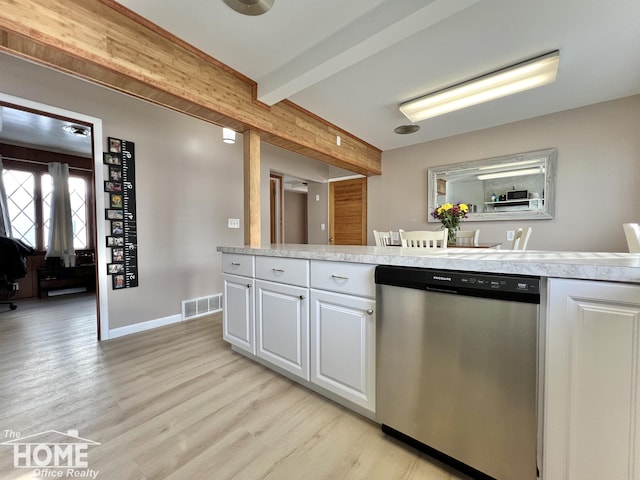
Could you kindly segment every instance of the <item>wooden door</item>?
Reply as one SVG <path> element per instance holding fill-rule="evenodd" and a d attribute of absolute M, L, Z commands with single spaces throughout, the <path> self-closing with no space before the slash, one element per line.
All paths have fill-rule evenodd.
<path fill-rule="evenodd" d="M 331 183 L 329 195 L 329 245 L 367 245 L 367 178 L 354 179 Z"/>

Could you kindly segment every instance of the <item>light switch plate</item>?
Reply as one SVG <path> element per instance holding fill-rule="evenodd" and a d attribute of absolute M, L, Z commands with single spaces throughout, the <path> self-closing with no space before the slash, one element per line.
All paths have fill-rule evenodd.
<path fill-rule="evenodd" d="M 511 230 L 508 230 L 506 234 L 507 241 L 513 241 L 515 235 L 515 231 Z"/>
<path fill-rule="evenodd" d="M 228 228 L 233 228 L 237 229 L 240 228 L 240 219 L 229 218 L 228 221 Z"/>

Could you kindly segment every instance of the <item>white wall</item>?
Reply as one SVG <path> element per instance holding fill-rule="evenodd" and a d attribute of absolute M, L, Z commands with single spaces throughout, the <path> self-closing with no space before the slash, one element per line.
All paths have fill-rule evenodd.
<path fill-rule="evenodd" d="M 505 232 L 521 226 L 533 226 L 533 232 L 529 245 L 530 249 L 574 251 L 627 251 L 621 223 L 640 221 L 640 95 L 558 113 L 466 134 L 384 152 L 381 176 L 368 178 L 368 230 L 398 230 L 438 229 L 438 225 L 427 221 L 427 169 L 431 167 L 554 147 L 558 149 L 556 188 L 556 214 L 554 219 L 512 222 L 465 222 L 462 228 L 480 228 L 480 242 L 501 241 L 508 247 Z"/>

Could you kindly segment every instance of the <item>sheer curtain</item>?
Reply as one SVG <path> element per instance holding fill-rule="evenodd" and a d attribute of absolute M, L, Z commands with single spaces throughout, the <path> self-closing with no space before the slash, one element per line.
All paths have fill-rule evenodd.
<path fill-rule="evenodd" d="M 11 227 L 8 209 L 8 205 L 6 193 L 3 180 L 3 167 L 2 158 L 0 155 L 0 236 L 11 237 L 12 235 Z"/>
<path fill-rule="evenodd" d="M 69 169 L 68 164 L 56 163 L 49 163 L 49 172 L 52 178 L 53 187 L 51 199 L 51 209 L 49 235 L 49 240 L 47 249 L 46 258 L 53 257 L 60 257 L 66 266 L 70 266 L 72 262 L 75 263 L 75 256 L 71 207 L 70 203 L 69 182 Z"/>

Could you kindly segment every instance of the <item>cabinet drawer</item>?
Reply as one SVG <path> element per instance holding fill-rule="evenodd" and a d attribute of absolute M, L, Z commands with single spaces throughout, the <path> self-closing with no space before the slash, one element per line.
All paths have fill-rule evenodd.
<path fill-rule="evenodd" d="M 324 261 L 311 261 L 311 288 L 333 291 L 345 294 L 375 298 L 375 281 L 374 277 L 375 265 Z"/>
<path fill-rule="evenodd" d="M 222 269 L 223 273 L 227 273 L 250 277 L 254 277 L 254 257 L 251 255 L 236 254 L 222 253 Z"/>
<path fill-rule="evenodd" d="M 256 256 L 256 278 L 281 283 L 306 287 L 309 287 L 309 261 L 304 259 L 298 259 L 274 257 Z"/>

